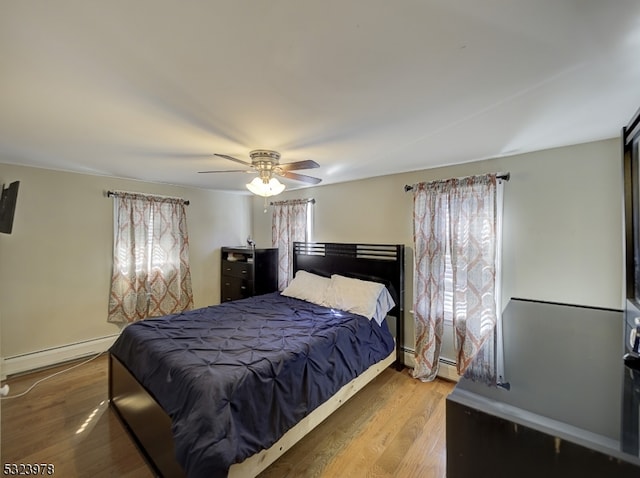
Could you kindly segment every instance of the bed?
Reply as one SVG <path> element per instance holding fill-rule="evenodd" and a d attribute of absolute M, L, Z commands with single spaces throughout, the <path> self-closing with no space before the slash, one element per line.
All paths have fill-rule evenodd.
<path fill-rule="evenodd" d="M 404 245 L 316 243 L 294 243 L 294 284 L 300 284 L 299 277 L 310 277 L 328 284 L 327 292 L 339 281 L 382 284 L 395 303 L 382 320 L 300 299 L 297 294 L 272 293 L 133 324 L 125 329 L 109 352 L 109 402 L 155 472 L 162 477 L 255 476 L 271 464 L 343 403 L 394 362 L 402 369 L 401 350 L 394 343 L 402 343 L 403 320 L 389 320 L 403 318 L 404 272 Z"/>

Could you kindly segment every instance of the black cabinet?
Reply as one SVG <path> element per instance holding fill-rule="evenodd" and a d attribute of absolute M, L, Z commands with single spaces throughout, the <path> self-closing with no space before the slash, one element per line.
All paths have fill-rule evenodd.
<path fill-rule="evenodd" d="M 640 392 L 633 383 L 633 372 L 623 366 L 622 311 L 618 310 L 512 298 L 503 314 L 503 328 L 505 376 L 510 385 L 509 390 L 499 389 L 462 377 L 446 401 L 447 478 L 473 478 L 478 477 L 507 478 L 534 478 L 597 477 L 636 478 L 640 476 L 640 460 L 638 448 L 638 408 Z"/>
<path fill-rule="evenodd" d="M 235 300 L 276 291 L 278 290 L 278 248 L 259 249 L 236 247 L 223 247 L 221 251 L 221 302 Z"/>

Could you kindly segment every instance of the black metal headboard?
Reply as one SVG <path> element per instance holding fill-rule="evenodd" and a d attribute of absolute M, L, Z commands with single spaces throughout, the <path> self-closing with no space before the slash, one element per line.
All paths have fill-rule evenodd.
<path fill-rule="evenodd" d="M 303 270 L 328 277 L 333 273 L 356 278 L 385 283 L 397 305 L 388 313 L 396 318 L 396 339 L 398 354 L 398 363 L 402 365 L 401 347 L 404 343 L 404 245 L 340 243 L 320 243 L 294 242 L 293 249 L 293 271 Z"/>

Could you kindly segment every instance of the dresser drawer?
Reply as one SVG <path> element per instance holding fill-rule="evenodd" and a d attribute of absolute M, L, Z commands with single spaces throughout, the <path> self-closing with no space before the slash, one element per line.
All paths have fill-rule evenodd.
<path fill-rule="evenodd" d="M 236 300 L 252 296 L 253 294 L 253 281 L 230 276 L 222 276 L 221 281 L 221 302 Z"/>
<path fill-rule="evenodd" d="M 233 276 L 233 277 L 253 279 L 252 274 L 253 269 L 251 263 L 243 262 L 235 262 L 223 260 L 222 265 L 222 275 Z"/>

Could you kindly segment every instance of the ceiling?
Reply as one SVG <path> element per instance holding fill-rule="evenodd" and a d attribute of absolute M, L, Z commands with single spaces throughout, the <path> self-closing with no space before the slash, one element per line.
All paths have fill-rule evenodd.
<path fill-rule="evenodd" d="M 312 158 L 322 167 L 299 172 L 322 178 L 325 184 L 471 161 L 615 137 L 640 105 L 640 2 L 588 0 L 324 0 L 221 0 L 209 1 L 107 0 L 100 2 L 23 0 L 3 3 L 0 28 L 0 162 L 206 188 L 243 191 L 250 177 L 242 173 L 198 174 L 200 170 L 237 169 L 238 164 L 212 155 L 217 152 L 249 161 L 248 151 L 260 148 L 280 151 L 281 163 Z M 301 184 L 283 180 L 290 189 Z"/>

